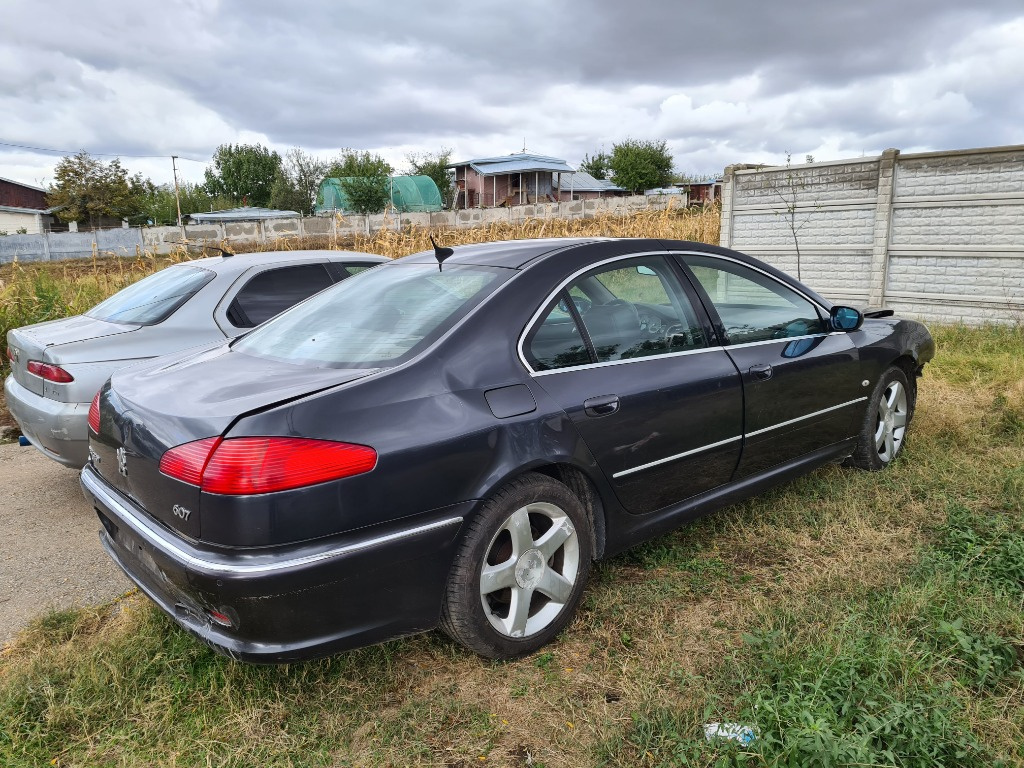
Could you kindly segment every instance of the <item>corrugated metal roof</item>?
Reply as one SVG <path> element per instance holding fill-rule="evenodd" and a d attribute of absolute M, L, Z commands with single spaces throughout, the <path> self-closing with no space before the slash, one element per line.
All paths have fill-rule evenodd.
<path fill-rule="evenodd" d="M 527 172 L 544 172 L 571 173 L 575 170 L 561 159 L 528 153 L 516 153 L 511 155 L 487 158 L 480 158 L 451 164 L 447 167 L 455 168 L 468 165 L 481 175 L 488 176 Z"/>
<path fill-rule="evenodd" d="M 33 185 L 3 177 L 0 177 L 0 181 L 7 182 L 36 191 L 43 192 L 47 192 L 47 190 L 43 188 Z"/>
<path fill-rule="evenodd" d="M 248 221 L 281 218 L 296 218 L 300 216 L 299 212 L 255 207 L 241 207 L 239 208 L 209 212 L 194 213 L 188 214 L 189 218 L 196 222 L 205 222 L 209 223 L 220 222 Z"/>
<path fill-rule="evenodd" d="M 563 192 L 571 189 L 574 192 L 603 192 L 626 191 L 622 188 L 617 186 L 609 180 L 600 180 L 585 172 L 578 171 L 574 173 L 562 176 L 560 187 Z"/>
<path fill-rule="evenodd" d="M 58 207 L 46 209 L 25 208 L 21 207 L 0 205 L 0 211 L 13 213 L 34 214 L 47 215 L 59 209 Z"/>

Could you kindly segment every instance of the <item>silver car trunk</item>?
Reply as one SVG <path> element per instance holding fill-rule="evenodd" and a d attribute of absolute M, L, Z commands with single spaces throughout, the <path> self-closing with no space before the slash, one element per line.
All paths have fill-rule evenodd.
<path fill-rule="evenodd" d="M 80 315 L 10 330 L 7 336 L 14 380 L 36 395 L 44 396 L 43 381 L 40 377 L 28 373 L 27 365 L 30 360 L 53 362 L 46 354 L 49 347 L 75 342 L 127 333 L 136 330 L 140 326 L 117 324 Z"/>

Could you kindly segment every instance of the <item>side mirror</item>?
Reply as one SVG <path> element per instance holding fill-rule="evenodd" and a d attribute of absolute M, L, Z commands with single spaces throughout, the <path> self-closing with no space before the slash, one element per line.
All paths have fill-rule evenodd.
<path fill-rule="evenodd" d="M 833 330 L 847 332 L 854 331 L 860 328 L 864 319 L 864 315 L 858 310 L 854 308 L 846 306 L 835 306 L 831 309 L 830 316 L 830 325 Z"/>

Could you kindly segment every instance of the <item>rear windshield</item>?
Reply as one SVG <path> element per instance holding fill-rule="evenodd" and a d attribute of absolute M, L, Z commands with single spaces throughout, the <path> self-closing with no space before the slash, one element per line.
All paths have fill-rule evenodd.
<path fill-rule="evenodd" d="M 394 365 L 416 354 L 441 336 L 511 274 L 510 270 L 488 267 L 449 265 L 440 273 L 436 264 L 394 264 L 364 272 L 320 293 L 262 325 L 233 344 L 234 351 L 285 361 L 334 367 L 377 367 Z"/>
<path fill-rule="evenodd" d="M 110 322 L 149 325 L 161 322 L 167 318 L 204 285 L 215 277 L 213 272 L 189 265 L 175 265 L 155 273 L 124 289 L 86 312 L 86 316 Z"/>

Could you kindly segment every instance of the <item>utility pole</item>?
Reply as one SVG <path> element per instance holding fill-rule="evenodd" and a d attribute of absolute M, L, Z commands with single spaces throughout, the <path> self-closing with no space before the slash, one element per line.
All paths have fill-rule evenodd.
<path fill-rule="evenodd" d="M 172 162 L 173 175 L 177 212 L 177 224 L 179 228 L 182 226 L 182 218 L 180 206 L 179 186 L 177 176 L 176 162 L 177 156 L 171 156 Z"/>

